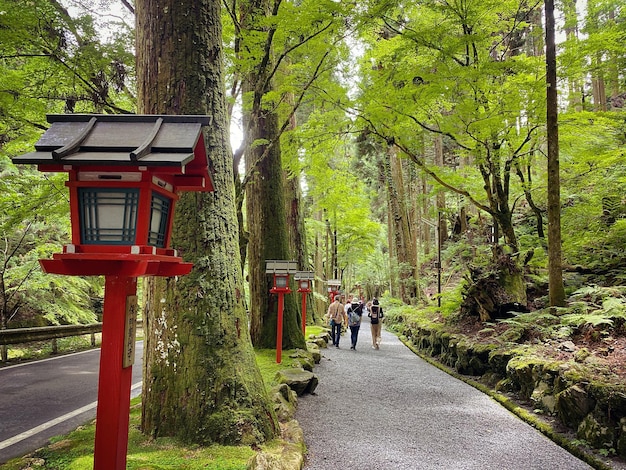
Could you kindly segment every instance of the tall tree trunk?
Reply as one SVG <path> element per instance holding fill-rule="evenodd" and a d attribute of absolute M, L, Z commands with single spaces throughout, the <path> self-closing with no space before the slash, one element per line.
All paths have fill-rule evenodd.
<path fill-rule="evenodd" d="M 445 243 L 447 239 L 448 230 L 446 218 L 443 214 L 445 214 L 446 209 L 445 192 L 442 190 L 438 190 L 436 197 L 437 211 L 440 216 L 438 216 L 438 234 L 439 238 L 437 242 L 439 247 L 442 247 Z M 435 164 L 441 168 L 444 166 L 444 157 L 443 140 L 441 135 L 435 135 L 434 142 Z"/>
<path fill-rule="evenodd" d="M 213 124 L 204 131 L 216 193 L 185 193 L 178 202 L 172 244 L 186 260 L 195 263 L 191 274 L 177 278 L 152 280 L 148 285 L 145 316 L 145 343 L 142 429 L 147 434 L 158 436 L 177 436 L 185 441 L 197 443 L 250 444 L 274 437 L 279 427 L 256 363 L 247 327 L 247 317 L 239 258 L 238 229 L 235 208 L 232 167 L 224 92 L 221 41 L 220 2 L 216 0 L 195 0 L 191 3 L 168 0 L 137 0 L 136 7 L 138 110 L 142 113 L 197 114 L 213 116 Z"/>
<path fill-rule="evenodd" d="M 594 61 L 594 68 L 597 69 L 594 73 L 594 75 L 592 78 L 592 93 L 593 97 L 594 111 L 601 112 L 607 110 L 606 101 L 606 94 L 605 87 L 604 78 L 603 74 L 601 70 L 602 64 L 602 58 L 598 56 Z"/>
<path fill-rule="evenodd" d="M 326 239 L 323 232 L 316 228 L 314 238 L 314 249 L 313 260 L 315 273 L 322 273 L 320 281 L 316 280 L 313 285 L 314 291 L 317 295 L 313 297 L 315 305 L 313 323 L 318 325 L 322 320 L 323 316 L 326 312 L 328 304 L 324 299 L 328 298 L 327 286 L 324 281 L 329 278 L 325 268 L 325 262 L 327 259 L 327 248 L 324 242 Z M 313 214 L 313 218 L 316 222 L 315 227 L 323 227 L 323 211 L 317 211 Z"/>
<path fill-rule="evenodd" d="M 397 156 L 395 147 L 389 147 L 386 158 L 383 164 L 383 174 L 385 178 L 386 190 L 390 209 L 388 213 L 391 238 L 390 249 L 392 246 L 397 265 L 400 298 L 407 304 L 417 297 L 416 265 L 417 259 L 412 234 L 410 220 L 406 204 L 405 185 L 401 162 Z"/>
<path fill-rule="evenodd" d="M 551 306 L 563 306 L 565 302 L 565 297 L 562 273 L 562 257 L 560 211 L 561 207 L 560 202 L 559 146 L 558 135 L 558 107 L 557 82 L 554 5 L 554 0 L 546 0 L 545 4 L 546 24 L 546 61 L 547 83 L 547 117 L 548 167 L 548 250 L 549 272 L 549 298 Z"/>
<path fill-rule="evenodd" d="M 623 69 L 620 65 L 620 55 L 610 51 L 608 59 L 609 62 L 607 68 L 607 81 L 609 85 L 611 100 L 610 100 L 612 107 L 615 103 L 614 100 L 619 97 L 621 90 L 621 85 L 624 81 L 620 79 L 620 73 Z M 613 23 L 620 20 L 616 17 L 616 12 L 615 8 L 611 8 L 608 13 L 609 20 Z"/>
<path fill-rule="evenodd" d="M 304 207 L 300 182 L 298 175 L 293 175 L 286 171 L 283 172 L 286 205 L 285 210 L 287 217 L 287 226 L 290 252 L 295 253 L 295 258 L 301 270 L 310 271 L 312 267 L 309 258 L 309 254 L 306 233 Z M 295 130 L 297 126 L 296 114 L 293 114 L 290 120 L 289 130 Z M 307 294 L 307 305 L 312 305 L 313 295 Z M 315 316 L 311 310 L 311 315 L 307 315 L 307 319 L 314 323 Z M 290 104 L 294 105 L 292 96 L 289 96 Z"/>
<path fill-rule="evenodd" d="M 249 237 L 247 249 L 250 302 L 250 329 L 253 345 L 262 348 L 275 348 L 276 344 L 278 297 L 269 293 L 273 283 L 272 276 L 265 273 L 267 260 L 292 260 L 294 255 L 290 252 L 285 207 L 285 197 L 282 170 L 278 117 L 274 109 L 264 103 L 265 96 L 273 90 L 272 77 L 275 62 L 272 47 L 275 29 L 268 26 L 272 17 L 278 14 L 279 3 L 274 4 L 267 0 L 252 0 L 242 4 L 239 27 L 244 31 L 256 31 L 246 37 L 247 42 L 242 47 L 258 53 L 257 66 L 248 70 L 242 80 L 244 133 L 247 146 L 245 154 L 246 177 L 245 181 L 246 211 Z M 284 300 L 284 317 L 282 344 L 285 349 L 302 348 L 306 346 L 300 323 L 298 306 L 294 295 L 285 295 Z"/>
<path fill-rule="evenodd" d="M 566 39 L 573 42 L 578 39 L 578 17 L 576 7 L 577 0 L 565 0 L 563 3 L 563 10 L 565 21 L 565 31 Z M 581 112 L 583 110 L 582 103 L 584 90 L 579 77 L 574 77 L 568 81 L 568 94 L 569 106 L 577 112 Z"/>
<path fill-rule="evenodd" d="M 423 203 L 421 209 L 421 216 L 424 220 L 422 220 L 420 224 L 422 236 L 421 238 L 422 240 L 423 251 L 426 256 L 430 255 L 432 247 L 432 236 L 431 238 L 432 227 L 425 222 L 424 222 L 428 217 L 429 210 L 428 209 L 428 196 L 430 192 L 429 189 L 426 175 L 422 175 L 421 182 L 422 195 Z"/>
<path fill-rule="evenodd" d="M 276 115 L 261 106 L 260 95 L 244 115 L 244 120 L 249 142 L 273 142 L 273 144 L 265 144 L 253 145 L 246 153 L 246 166 L 249 178 L 246 184 L 246 206 L 249 237 L 248 250 L 248 268 L 250 291 L 251 335 L 253 343 L 256 347 L 271 348 L 276 346 L 277 317 L 278 300 L 276 295 L 269 294 L 273 281 L 272 276 L 265 273 L 265 260 L 292 260 L 294 255 L 290 252 L 285 209 L 285 198 L 282 171 L 280 149 L 277 139 L 278 132 Z M 285 349 L 304 348 L 305 342 L 300 325 L 297 302 L 292 294 L 284 297 L 284 319 L 282 345 Z M 262 77 L 254 76 L 254 83 L 247 82 L 245 92 L 261 95 L 254 87 Z"/>

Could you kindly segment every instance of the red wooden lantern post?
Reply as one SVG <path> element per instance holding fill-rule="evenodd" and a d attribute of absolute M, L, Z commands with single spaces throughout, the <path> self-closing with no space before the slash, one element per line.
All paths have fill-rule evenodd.
<path fill-rule="evenodd" d="M 266 273 L 273 274 L 273 286 L 270 292 L 278 295 L 277 329 L 276 350 L 276 363 L 281 363 L 282 359 L 283 316 L 284 306 L 284 295 L 292 292 L 289 286 L 289 274 L 295 273 L 297 269 L 297 264 L 295 261 L 273 260 L 266 260 Z"/>
<path fill-rule="evenodd" d="M 297 271 L 293 278 L 298 282 L 299 287 L 297 291 L 298 292 L 302 293 L 302 307 L 301 311 L 302 317 L 302 329 L 303 335 L 306 334 L 306 295 L 312 292 L 311 287 L 311 282 L 314 278 L 314 273 L 310 271 Z"/>
<path fill-rule="evenodd" d="M 131 378 L 134 353 L 137 306 L 136 288 L 138 276 L 177 276 L 189 273 L 193 264 L 183 262 L 169 246 L 177 191 L 213 191 L 213 184 L 208 171 L 208 162 L 201 127 L 210 124 L 210 119 L 205 116 L 111 115 L 52 115 L 47 118 L 52 125 L 35 146 L 36 151 L 13 159 L 16 164 L 37 164 L 40 171 L 69 173 L 71 231 L 72 242 L 51 259 L 39 261 L 46 273 L 87 276 L 105 275 L 105 291 L 94 458 L 94 470 L 122 470 L 126 468 Z"/>
<path fill-rule="evenodd" d="M 341 281 L 337 279 L 331 279 L 326 281 L 326 282 L 328 286 L 329 300 L 331 304 L 334 301 L 335 297 L 340 291 Z"/>

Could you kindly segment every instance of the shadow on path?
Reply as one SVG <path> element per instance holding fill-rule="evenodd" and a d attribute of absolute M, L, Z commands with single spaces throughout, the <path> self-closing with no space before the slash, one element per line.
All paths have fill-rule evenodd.
<path fill-rule="evenodd" d="M 308 451 L 306 470 L 468 469 L 521 470 L 574 470 L 591 468 L 522 421 L 486 395 L 429 364 L 414 354 L 391 333 L 383 331 L 383 342 L 379 351 L 371 348 L 370 323 L 365 317 L 361 327 L 356 351 L 350 350 L 349 332 L 342 336 L 339 349 L 331 347 L 322 350 L 322 361 L 314 370 L 320 380 L 315 395 L 300 396 L 296 417 L 302 427 Z"/>

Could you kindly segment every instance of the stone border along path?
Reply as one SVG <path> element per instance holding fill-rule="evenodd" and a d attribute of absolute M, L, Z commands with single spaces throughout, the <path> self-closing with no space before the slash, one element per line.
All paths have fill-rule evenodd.
<path fill-rule="evenodd" d="M 314 395 L 299 396 L 296 417 L 303 431 L 308 452 L 304 470 L 378 470 L 415 469 L 460 470 L 468 469 L 487 470 L 572 470 L 592 468 L 556 444 L 483 393 L 419 358 L 394 335 L 383 328 L 383 341 L 379 351 L 372 349 L 369 319 L 363 318 L 356 351 L 350 350 L 350 332 L 342 334 L 339 348 L 321 349 L 322 357 L 314 372 L 320 379 Z"/>

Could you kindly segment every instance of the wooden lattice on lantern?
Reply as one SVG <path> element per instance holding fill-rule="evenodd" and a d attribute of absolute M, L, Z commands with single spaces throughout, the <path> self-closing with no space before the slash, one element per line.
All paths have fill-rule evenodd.
<path fill-rule="evenodd" d="M 63 253 L 55 254 L 51 260 L 39 260 L 47 273 L 78 275 L 174 276 L 189 273 L 192 264 L 183 262 L 170 247 L 174 208 L 179 191 L 214 191 L 201 127 L 211 124 L 207 116 L 129 115 L 70 115 L 48 115 L 51 126 L 35 145 L 35 152 L 12 158 L 16 164 L 37 164 L 41 172 L 67 172 L 72 226 L 71 243 L 64 247 Z"/>

